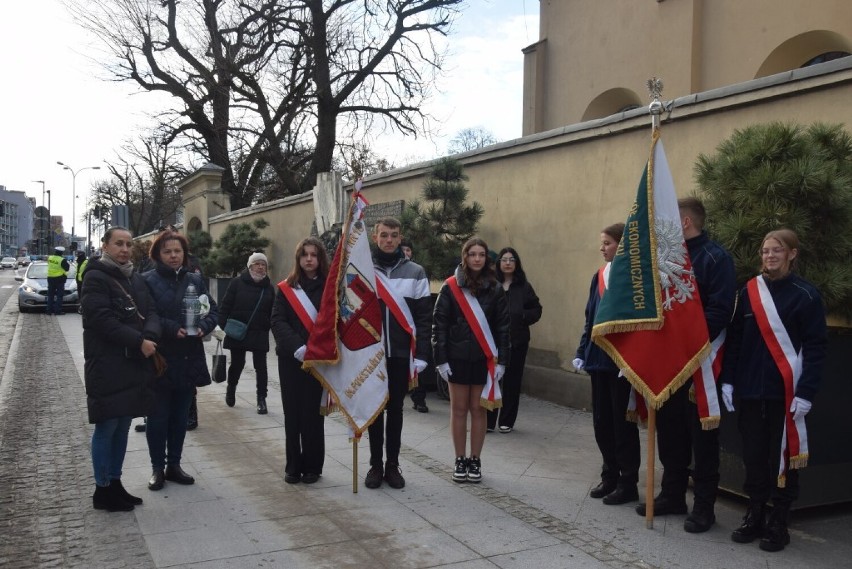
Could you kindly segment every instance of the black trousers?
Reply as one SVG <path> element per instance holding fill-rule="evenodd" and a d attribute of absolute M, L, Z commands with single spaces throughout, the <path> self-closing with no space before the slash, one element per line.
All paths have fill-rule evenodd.
<path fill-rule="evenodd" d="M 425 404 L 426 396 L 426 389 L 419 385 L 410 392 L 410 398 L 414 404 Z"/>
<path fill-rule="evenodd" d="M 715 503 L 718 490 L 719 477 L 719 439 L 718 429 L 702 430 L 697 405 L 689 401 L 689 390 L 693 382 L 689 381 L 674 393 L 657 413 L 657 436 L 659 456 L 664 468 L 661 484 L 661 495 L 675 501 L 684 501 L 690 474 L 689 464 L 694 459 L 692 474 L 694 485 L 694 498 L 696 507 L 712 508 Z"/>
<path fill-rule="evenodd" d="M 252 351 L 253 363 L 255 369 L 257 385 L 257 396 L 267 398 L 268 383 L 267 352 L 257 351 Z M 247 350 L 242 349 L 230 348 L 231 362 L 228 371 L 227 384 L 235 386 L 237 385 L 246 362 L 246 356 Z"/>
<path fill-rule="evenodd" d="M 601 477 L 602 481 L 615 484 L 620 487 L 628 488 L 637 484 L 641 455 L 637 424 L 626 419 L 626 412 L 631 388 L 626 378 L 618 377 L 617 372 L 596 372 L 591 372 L 593 425 L 595 438 L 603 459 Z"/>
<path fill-rule="evenodd" d="M 517 418 L 524 368 L 529 345 L 525 344 L 511 347 L 510 360 L 501 383 L 502 401 L 502 408 L 488 411 L 487 416 L 487 425 L 488 429 L 494 429 L 496 425 L 513 428 Z"/>
<path fill-rule="evenodd" d="M 787 404 L 782 400 L 740 400 L 739 405 L 739 417 L 738 424 L 743 444 L 743 460 L 746 471 L 744 490 L 751 502 L 765 504 L 771 498 L 775 507 L 788 508 L 799 496 L 799 475 L 796 469 L 787 469 L 785 487 L 779 488 L 777 482 L 781 453 L 781 445 Z"/>
<path fill-rule="evenodd" d="M 387 464 L 398 464 L 401 445 L 401 433 L 403 425 L 403 410 L 404 400 L 408 390 L 409 362 L 407 358 L 387 358 L 387 364 L 389 399 L 385 409 L 368 428 L 371 455 L 370 462 L 371 466 L 383 466 L 383 453 L 386 438 L 386 450 Z"/>
<path fill-rule="evenodd" d="M 322 385 L 313 377 L 300 369 L 300 364 L 291 356 L 278 356 L 279 376 L 284 416 L 286 451 L 285 472 L 293 475 L 309 474 L 322 474 L 325 450 L 324 443 L 324 416 L 320 414 L 322 394 Z"/>

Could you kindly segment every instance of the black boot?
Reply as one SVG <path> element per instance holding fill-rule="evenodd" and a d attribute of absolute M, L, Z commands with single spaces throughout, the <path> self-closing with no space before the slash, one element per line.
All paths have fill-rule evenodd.
<path fill-rule="evenodd" d="M 198 417 L 197 396 L 194 396 L 190 407 L 188 416 L 187 425 L 187 430 L 190 431 L 196 429 L 198 426 Z"/>
<path fill-rule="evenodd" d="M 783 550 L 785 546 L 790 543 L 790 536 L 787 527 L 787 522 L 789 511 L 789 505 L 781 506 L 775 505 L 769 517 L 764 537 L 761 540 L 759 546 L 762 551 L 775 552 Z"/>
<path fill-rule="evenodd" d="M 131 511 L 134 509 L 134 505 L 123 500 L 116 495 L 115 490 L 112 486 L 97 486 L 93 496 L 93 505 L 94 509 L 102 510 L 106 510 L 110 512 Z"/>
<path fill-rule="evenodd" d="M 124 501 L 134 505 L 140 505 L 143 503 L 143 499 L 132 495 L 124 488 L 120 479 L 113 479 L 110 484 L 110 488 L 113 488 L 113 492 L 117 495 Z"/>
<path fill-rule="evenodd" d="M 226 390 L 225 401 L 228 407 L 235 407 L 235 398 L 236 384 L 232 384 L 229 383 Z"/>
<path fill-rule="evenodd" d="M 732 532 L 731 538 L 734 542 L 741 543 L 750 543 L 756 539 L 763 536 L 764 526 L 765 526 L 766 508 L 765 504 L 761 503 L 750 503 L 741 526 Z"/>
<path fill-rule="evenodd" d="M 257 400 L 257 413 L 263 415 L 267 414 L 268 410 L 266 402 L 266 398 L 258 395 Z"/>

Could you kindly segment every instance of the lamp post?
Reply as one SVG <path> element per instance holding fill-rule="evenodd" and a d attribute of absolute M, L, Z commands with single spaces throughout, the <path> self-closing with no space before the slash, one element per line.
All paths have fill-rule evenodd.
<path fill-rule="evenodd" d="M 52 252 L 53 246 L 53 232 L 51 226 L 51 190 L 46 190 L 48 202 L 48 248 L 47 252 Z"/>
<path fill-rule="evenodd" d="M 83 171 L 88 169 L 99 170 L 101 166 L 88 166 L 81 168 L 76 171 L 69 166 L 60 161 L 56 163 L 72 173 L 72 219 L 71 244 L 75 243 L 76 203 L 76 175 Z"/>
<path fill-rule="evenodd" d="M 42 186 L 42 214 L 40 217 L 40 222 L 39 249 L 37 254 L 41 255 L 45 255 L 44 249 L 45 245 L 44 218 L 45 196 L 45 182 L 42 180 L 36 180 L 32 183 L 40 183 Z"/>

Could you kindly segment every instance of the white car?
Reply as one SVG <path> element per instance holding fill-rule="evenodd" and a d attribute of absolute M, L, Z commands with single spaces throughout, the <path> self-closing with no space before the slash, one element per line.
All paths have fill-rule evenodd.
<path fill-rule="evenodd" d="M 16 258 L 12 257 L 3 257 L 0 261 L 0 269 L 7 269 L 5 268 L 16 269 L 17 267 L 17 262 Z"/>

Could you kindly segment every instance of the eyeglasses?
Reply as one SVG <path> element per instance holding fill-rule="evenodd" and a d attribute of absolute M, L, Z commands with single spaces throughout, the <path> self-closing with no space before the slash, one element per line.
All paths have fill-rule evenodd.
<path fill-rule="evenodd" d="M 775 247 L 773 248 L 765 248 L 760 250 L 761 256 L 765 256 L 771 253 L 777 255 L 782 254 L 786 249 L 782 247 Z"/>
<path fill-rule="evenodd" d="M 513 257 L 508 257 L 506 258 L 501 258 L 499 262 L 512 264 L 516 263 L 516 259 Z"/>

